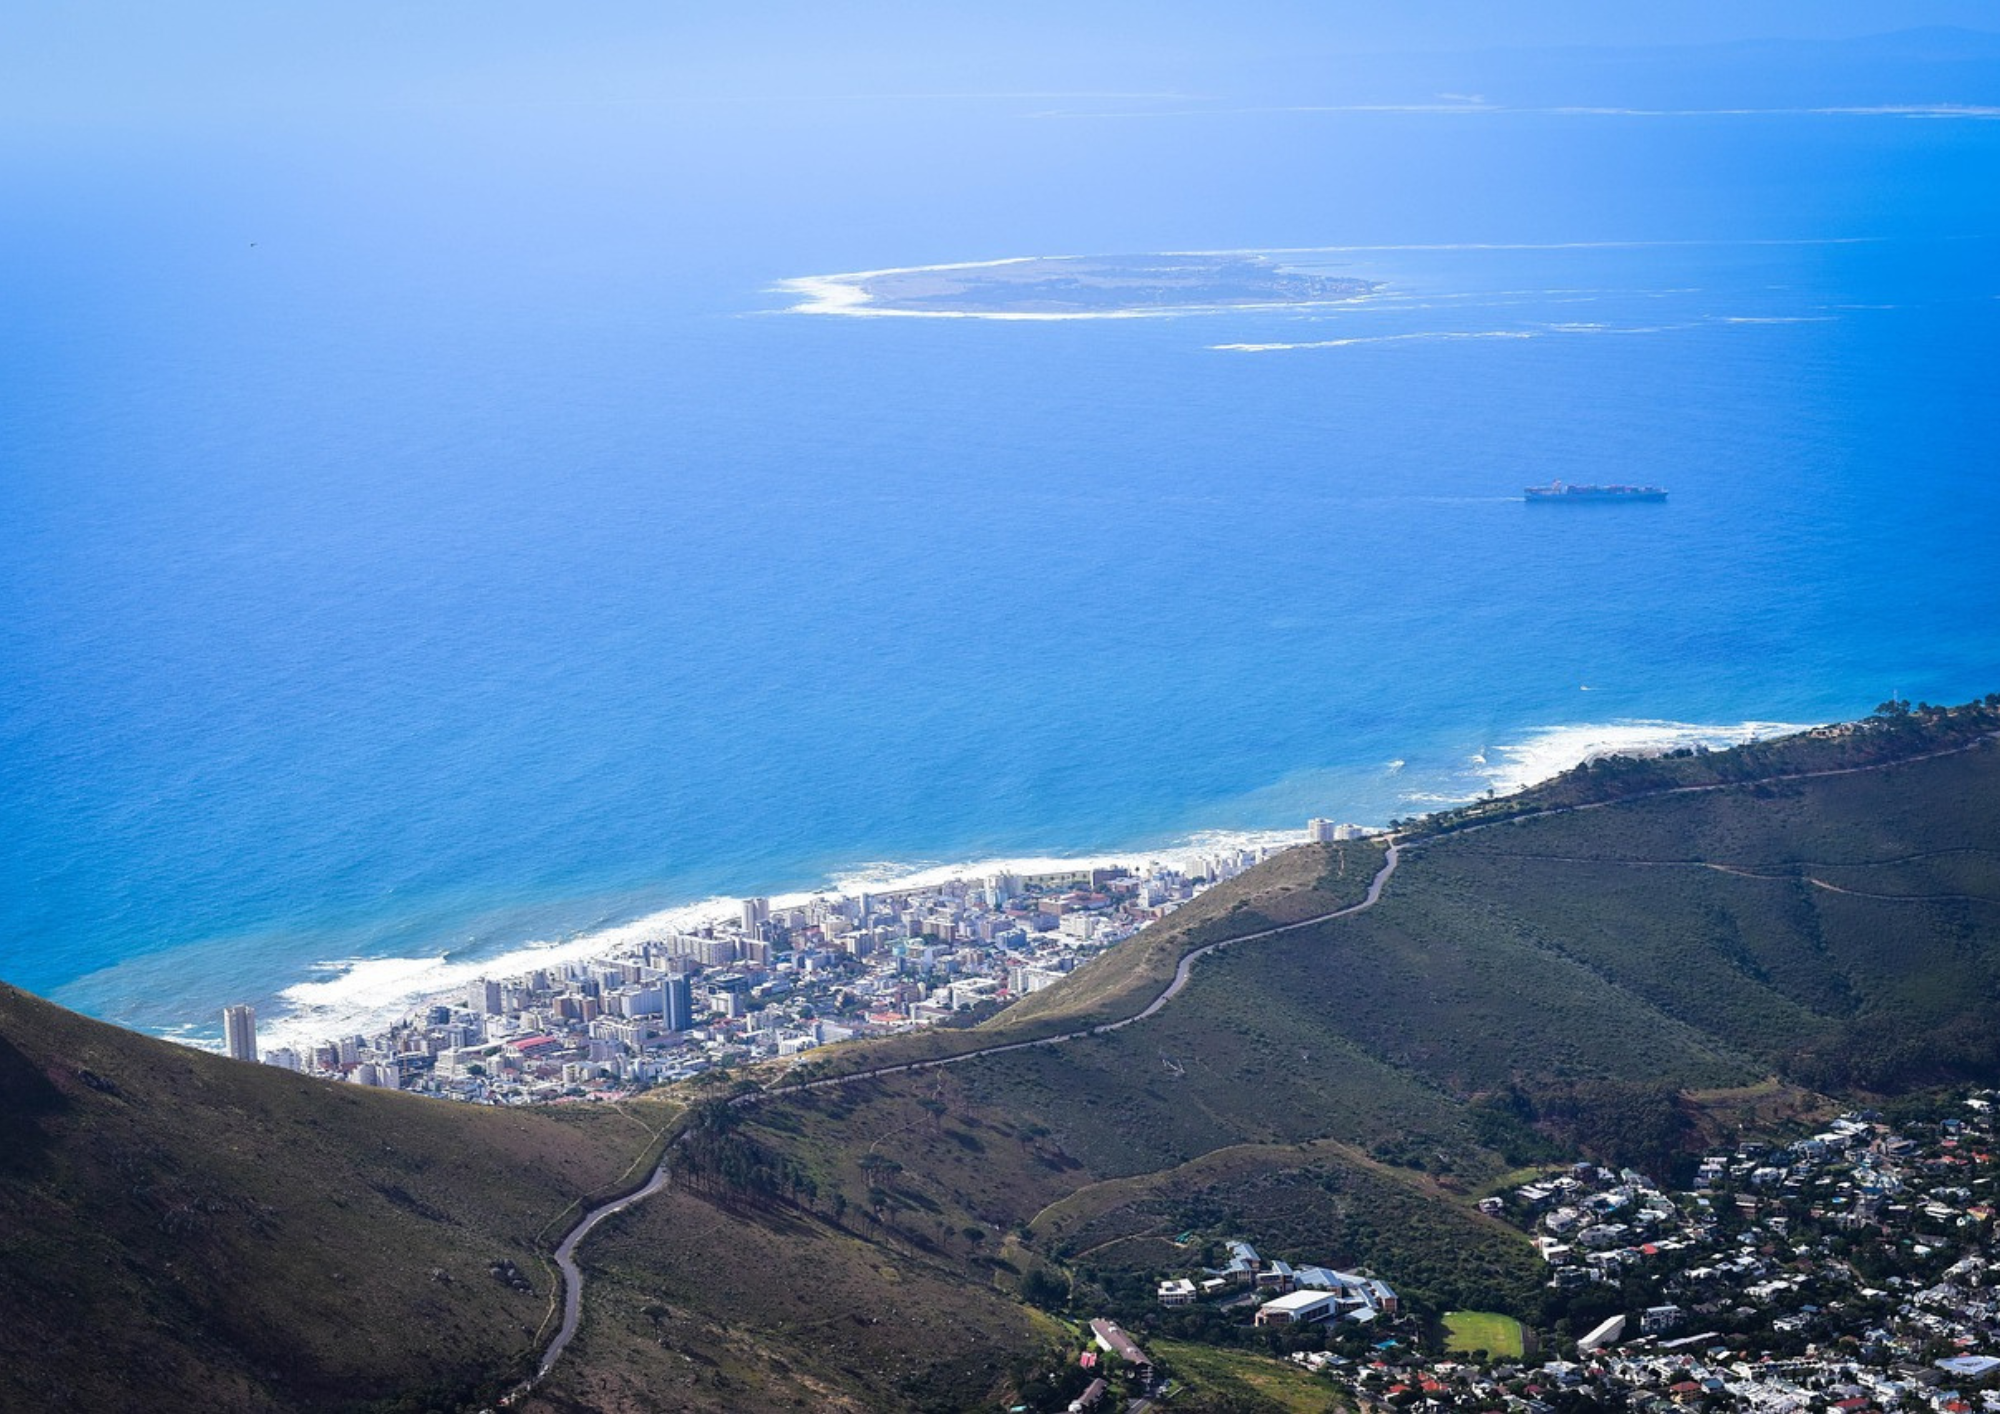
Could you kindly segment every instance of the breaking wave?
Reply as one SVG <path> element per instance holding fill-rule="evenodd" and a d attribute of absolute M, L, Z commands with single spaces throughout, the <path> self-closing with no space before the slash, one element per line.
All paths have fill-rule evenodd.
<path fill-rule="evenodd" d="M 640 918 L 561 939 L 526 942 L 498 954 L 463 960 L 451 954 L 337 959 L 316 965 L 315 976 L 282 989 L 273 1014 L 259 1019 L 260 1045 L 300 1048 L 331 1038 L 382 1031 L 421 1005 L 458 994 L 477 979 L 506 977 L 605 957 L 670 932 L 684 931 L 737 914 L 740 899 L 718 896 L 649 913 Z M 823 887 L 770 896 L 774 907 L 794 907 L 821 896 L 919 888 L 1004 873 L 1029 874 L 1154 863 L 1179 867 L 1204 856 L 1297 843 L 1302 836 L 1294 830 L 1200 832 L 1159 848 L 1109 851 L 1094 854 L 991 857 L 954 862 L 883 862 L 859 864 L 830 878 Z"/>
<path fill-rule="evenodd" d="M 1682 748 L 1725 748 L 1805 730 L 1806 724 L 1754 720 L 1725 725 L 1639 719 L 1535 728 L 1518 742 L 1492 747 L 1475 759 L 1473 774 L 1493 789 L 1505 792 L 1536 784 L 1584 762 L 1612 755 L 1650 756 Z"/>

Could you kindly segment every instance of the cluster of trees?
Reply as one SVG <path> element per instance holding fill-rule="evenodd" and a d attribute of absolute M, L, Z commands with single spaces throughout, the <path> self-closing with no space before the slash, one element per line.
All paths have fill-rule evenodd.
<path fill-rule="evenodd" d="M 1885 1014 L 1856 1017 L 1822 1040 L 1798 1048 L 1783 1060 L 1787 1076 L 1802 1085 L 1831 1094 L 1858 1090 L 1891 1095 L 1924 1086 L 1965 1082 L 2000 1084 L 2000 1037 L 1983 1014 L 1971 1013 L 1928 1025 L 1913 1022 L 1911 1017 Z"/>
<path fill-rule="evenodd" d="M 716 1098 L 698 1104 L 671 1158 L 670 1173 L 675 1185 L 708 1197 L 811 1207 L 818 1196 L 818 1183 L 800 1163 L 767 1147 L 741 1132 L 741 1112 L 725 1099 Z"/>
<path fill-rule="evenodd" d="M 1568 1082 L 1542 1090 L 1530 1100 L 1522 1096 L 1538 1124 L 1554 1134 L 1563 1150 L 1583 1153 L 1605 1165 L 1634 1168 L 1659 1182 L 1673 1182 L 1692 1173 L 1697 1126 L 1683 1096 L 1672 1084 L 1601 1079 Z"/>
<path fill-rule="evenodd" d="M 1509 1165 L 1516 1167 L 1559 1162 L 1570 1153 L 1536 1127 L 1539 1112 L 1531 1096 L 1518 1086 L 1510 1084 L 1502 1090 L 1475 1100 L 1468 1108 L 1468 1116 L 1476 1138 L 1482 1146 L 1501 1155 Z"/>

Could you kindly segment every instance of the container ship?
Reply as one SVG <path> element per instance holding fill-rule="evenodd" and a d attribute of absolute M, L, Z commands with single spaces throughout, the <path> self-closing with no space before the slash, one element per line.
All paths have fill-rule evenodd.
<path fill-rule="evenodd" d="M 1601 485 L 1567 484 L 1560 480 L 1544 486 L 1532 486 L 1524 488 L 1526 499 L 1531 502 L 1546 501 L 1568 502 L 1620 500 L 1664 501 L 1669 493 L 1660 486 L 1617 484 Z"/>

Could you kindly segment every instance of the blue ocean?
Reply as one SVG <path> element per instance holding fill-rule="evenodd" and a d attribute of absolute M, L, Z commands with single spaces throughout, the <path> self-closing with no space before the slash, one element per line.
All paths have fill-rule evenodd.
<path fill-rule="evenodd" d="M 196 113 L 156 130 L 12 134 L 0 148 L 0 525 L 0 976 L 97 1016 L 167 1035 L 211 1040 L 230 1001 L 280 1019 L 301 982 L 367 1005 L 539 942 L 578 940 L 682 904 L 950 862 L 1158 849 L 1206 832 L 1297 830 L 1310 815 L 1377 824 L 1561 768 L 1601 742 L 1734 734 L 1861 715 L 1891 695 L 1950 702 L 2000 689 L 2000 123 L 1972 113 L 1329 110 L 1035 93 L 591 104 L 439 104 L 352 112 Z M 1379 286 L 1353 305 L 1046 321 L 798 313 L 789 278 L 1016 256 L 1249 250 Z M 1550 480 L 1664 484 L 1666 503 L 1532 507 L 1521 488 Z"/>

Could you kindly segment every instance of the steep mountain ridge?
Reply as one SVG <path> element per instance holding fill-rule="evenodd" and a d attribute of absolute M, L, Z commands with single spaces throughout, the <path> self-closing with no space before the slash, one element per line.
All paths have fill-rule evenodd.
<path fill-rule="evenodd" d="M 626 1116 L 580 1106 L 506 1112 L 447 1105 L 229 1060 L 96 1023 L 0 983 L 0 1408 L 46 1410 L 448 1407 L 490 1391 L 528 1356 L 551 1305 L 540 1236 L 579 1199 L 617 1184 L 672 1109 L 655 1103 Z"/>

